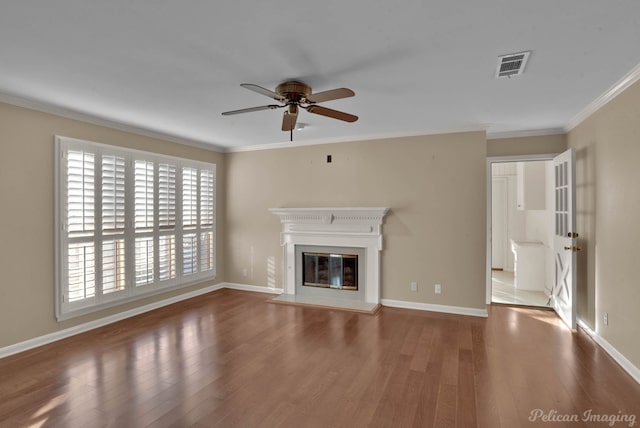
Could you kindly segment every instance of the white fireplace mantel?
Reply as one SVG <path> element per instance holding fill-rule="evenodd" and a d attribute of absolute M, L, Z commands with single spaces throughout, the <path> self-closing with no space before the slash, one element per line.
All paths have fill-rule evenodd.
<path fill-rule="evenodd" d="M 382 224 L 384 216 L 388 213 L 389 208 L 339 207 L 341 208 L 272 208 L 268 210 L 280 218 L 282 225 L 280 240 L 283 250 L 284 258 L 283 286 L 285 294 L 295 295 L 296 268 L 295 263 L 295 246 L 301 245 L 347 247 L 363 248 L 365 252 L 365 273 L 364 296 L 365 302 L 378 304 L 380 300 L 380 252 L 382 248 Z"/>

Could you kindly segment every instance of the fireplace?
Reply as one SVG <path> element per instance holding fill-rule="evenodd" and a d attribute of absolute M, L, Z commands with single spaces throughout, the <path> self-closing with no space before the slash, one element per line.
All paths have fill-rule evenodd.
<path fill-rule="evenodd" d="M 317 252 L 302 252 L 302 286 L 337 289 L 341 290 L 354 291 L 358 290 L 358 254 L 337 254 Z"/>
<path fill-rule="evenodd" d="M 280 218 L 282 225 L 280 239 L 283 250 L 283 297 L 290 296 L 289 300 L 300 298 L 309 299 L 317 298 L 325 303 L 327 299 L 358 301 L 364 303 L 376 305 L 380 304 L 380 253 L 382 249 L 382 221 L 389 208 L 272 208 L 271 212 Z"/>
<path fill-rule="evenodd" d="M 367 262 L 364 248 L 315 245 L 295 245 L 295 284 L 294 291 L 296 295 L 312 298 L 358 300 L 365 301 L 365 296 L 366 273 L 365 269 Z"/>

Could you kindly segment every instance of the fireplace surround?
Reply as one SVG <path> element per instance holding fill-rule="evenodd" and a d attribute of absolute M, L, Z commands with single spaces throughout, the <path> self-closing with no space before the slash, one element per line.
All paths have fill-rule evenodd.
<path fill-rule="evenodd" d="M 310 252 L 332 254 L 337 249 L 356 249 L 359 254 L 358 261 L 358 300 L 377 305 L 380 301 L 380 256 L 383 246 L 382 221 L 390 208 L 361 208 L 343 207 L 339 208 L 271 208 L 269 211 L 280 218 L 282 226 L 280 241 L 283 248 L 283 285 L 284 295 L 294 296 L 298 294 L 296 284 L 302 281 L 304 267 L 302 253 L 306 247 L 313 247 Z M 338 290 L 348 294 L 333 294 L 337 300 L 352 298 L 353 290 Z M 345 254 L 354 254 L 351 250 L 339 252 Z M 337 291 L 329 287 L 325 288 L 329 291 Z"/>

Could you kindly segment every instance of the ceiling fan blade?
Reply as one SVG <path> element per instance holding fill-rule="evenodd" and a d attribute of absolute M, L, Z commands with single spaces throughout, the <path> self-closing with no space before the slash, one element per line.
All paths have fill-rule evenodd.
<path fill-rule="evenodd" d="M 284 112 L 282 126 L 282 131 L 290 131 L 294 129 L 297 121 L 298 109 L 296 105 L 290 105 L 288 110 Z"/>
<path fill-rule="evenodd" d="M 353 115 L 343 112 L 320 106 L 316 105 L 312 105 L 306 108 L 310 113 L 318 114 L 329 117 L 348 122 L 354 122 L 358 120 L 358 116 Z"/>
<path fill-rule="evenodd" d="M 232 115 L 251 112 L 264 110 L 271 109 L 275 109 L 280 108 L 285 106 L 277 105 L 264 105 L 266 106 L 261 106 L 229 111 L 223 112 L 222 115 Z"/>
<path fill-rule="evenodd" d="M 345 88 L 339 88 L 337 89 L 329 90 L 309 95 L 307 98 L 308 102 L 316 103 L 328 101 L 338 99 L 350 97 L 354 96 L 356 94 L 351 89 Z"/>
<path fill-rule="evenodd" d="M 250 84 L 244 83 L 240 85 L 240 86 L 271 98 L 280 101 L 285 101 L 285 97 L 284 97 L 277 93 L 270 90 L 254 84 Z"/>

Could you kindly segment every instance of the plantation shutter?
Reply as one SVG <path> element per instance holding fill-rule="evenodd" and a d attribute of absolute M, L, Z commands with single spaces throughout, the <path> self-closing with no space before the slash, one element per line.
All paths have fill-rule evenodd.
<path fill-rule="evenodd" d="M 126 286 L 125 279 L 125 188 L 125 158 L 117 156 L 102 156 L 102 233 L 103 237 L 102 244 L 102 293 L 108 293 L 124 290 Z"/>
<path fill-rule="evenodd" d="M 152 284 L 154 281 L 154 241 L 153 237 L 154 215 L 154 163 L 149 161 L 140 160 L 136 160 L 134 169 L 135 185 L 135 213 L 134 217 L 135 231 L 135 285 L 138 286 Z"/>
<path fill-rule="evenodd" d="M 56 290 L 56 316 L 60 320 L 88 313 L 170 287 L 178 287 L 213 278 L 215 273 L 215 165 L 62 137 L 56 137 Z"/>
<path fill-rule="evenodd" d="M 215 215 L 214 208 L 214 194 L 215 184 L 213 171 L 209 170 L 201 170 L 200 173 L 200 271 L 207 271 L 213 269 L 214 263 L 213 241 L 214 231 L 213 231 Z"/>
<path fill-rule="evenodd" d="M 183 256 L 182 260 L 183 266 L 183 274 L 188 275 L 195 274 L 198 270 L 197 232 L 198 220 L 198 172 L 196 168 L 184 167 L 182 177 L 182 199 L 183 197 L 182 212 L 183 242 L 182 250 Z"/>
<path fill-rule="evenodd" d="M 176 164 L 159 163 L 159 179 L 158 177 L 159 193 L 158 202 L 159 244 L 158 255 L 159 269 L 159 281 L 166 281 L 176 278 Z"/>
<path fill-rule="evenodd" d="M 67 273 L 65 294 L 70 303 L 95 297 L 96 283 L 94 230 L 95 232 L 95 155 L 89 152 L 79 151 L 69 151 L 66 155 L 66 212 L 68 240 L 66 273 Z"/>

